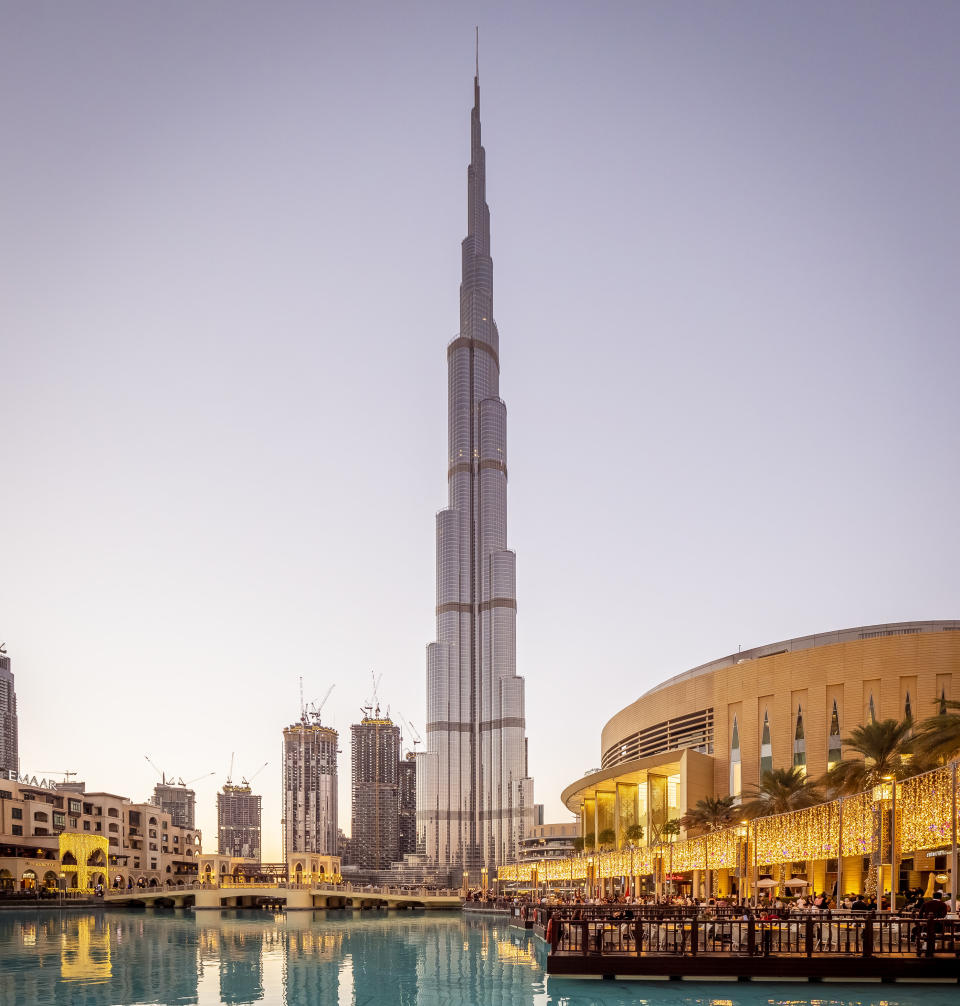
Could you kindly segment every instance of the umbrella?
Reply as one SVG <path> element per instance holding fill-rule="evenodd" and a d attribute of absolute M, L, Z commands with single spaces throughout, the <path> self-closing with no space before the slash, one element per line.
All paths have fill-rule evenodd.
<path fill-rule="evenodd" d="M 790 887 L 800 887 L 809 886 L 809 882 L 803 879 L 799 878 L 791 878 L 785 882 L 785 886 Z"/>
<path fill-rule="evenodd" d="M 771 878 L 763 878 L 758 880 L 756 884 L 757 887 L 768 888 L 777 886 L 777 882 Z"/>

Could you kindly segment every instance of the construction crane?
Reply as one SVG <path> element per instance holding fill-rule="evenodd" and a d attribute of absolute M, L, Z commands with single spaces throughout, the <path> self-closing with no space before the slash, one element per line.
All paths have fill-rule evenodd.
<path fill-rule="evenodd" d="M 312 703 L 304 707 L 302 712 L 301 721 L 305 724 L 311 722 L 320 725 L 321 713 L 335 685 L 335 683 L 329 687 L 322 700 L 318 703 Z"/>
<path fill-rule="evenodd" d="M 416 746 L 422 743 L 422 738 L 412 723 L 408 720 L 398 711 L 397 715 L 408 728 L 413 738 L 414 751 L 416 752 Z"/>
<path fill-rule="evenodd" d="M 149 755 L 145 755 L 145 758 L 148 762 L 161 777 L 161 782 L 163 785 L 180 786 L 186 786 L 216 773 L 213 771 L 203 774 L 185 783 L 182 776 L 178 777 L 172 774 L 168 774 L 162 771 L 152 760 Z"/>
<path fill-rule="evenodd" d="M 162 784 L 167 784 L 167 774 L 160 769 L 153 761 L 147 753 L 145 758 L 151 766 L 161 777 Z M 173 777 L 171 775 L 171 782 L 173 781 Z"/>
<path fill-rule="evenodd" d="M 206 773 L 204 773 L 190 780 L 185 783 L 182 779 L 182 777 L 178 779 L 178 785 L 184 786 L 188 786 L 202 779 L 216 774 L 214 770 Z"/>
<path fill-rule="evenodd" d="M 226 781 L 226 785 L 232 785 L 232 778 L 234 765 L 235 753 L 236 752 L 232 752 L 231 755 L 230 769 Z"/>
<path fill-rule="evenodd" d="M 69 782 L 71 776 L 76 776 L 79 772 L 68 770 L 37 770 L 42 776 L 57 775 L 63 775 L 66 782 Z"/>
<path fill-rule="evenodd" d="M 269 763 L 268 761 L 263 763 L 253 774 L 249 780 L 243 776 L 241 784 L 248 787 L 250 786 L 252 782 Z"/>

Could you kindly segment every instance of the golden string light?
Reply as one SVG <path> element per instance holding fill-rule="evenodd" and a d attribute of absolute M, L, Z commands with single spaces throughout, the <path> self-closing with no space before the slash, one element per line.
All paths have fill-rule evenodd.
<path fill-rule="evenodd" d="M 889 804 L 894 794 L 892 784 L 794 812 L 754 820 L 748 825 L 751 858 L 755 853 L 758 864 L 769 866 L 786 863 L 820 861 L 842 857 L 871 856 L 881 833 L 877 825 L 881 808 Z M 536 874 L 538 882 L 577 881 L 585 879 L 592 867 L 597 879 L 654 875 L 656 860 L 671 862 L 674 871 L 737 869 L 738 853 L 744 840 L 741 828 L 734 827 L 702 836 L 653 847 L 627 848 L 592 855 L 501 866 L 498 871 L 501 882 L 530 882 Z M 947 766 L 896 783 L 896 824 L 898 848 L 904 853 L 940 847 L 951 841 L 954 816 L 960 816 L 960 792 L 952 808 L 954 766 Z"/>
<path fill-rule="evenodd" d="M 905 780 L 897 786 L 897 814 L 899 830 L 899 848 L 904 852 L 937 847 L 950 843 L 952 830 L 951 807 L 952 782 L 950 769 L 945 767 Z"/>

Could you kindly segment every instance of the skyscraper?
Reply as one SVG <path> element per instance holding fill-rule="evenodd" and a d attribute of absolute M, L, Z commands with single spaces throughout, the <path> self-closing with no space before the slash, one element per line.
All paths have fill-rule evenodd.
<path fill-rule="evenodd" d="M 353 862 L 364 869 L 383 870 L 399 859 L 399 786 L 400 730 L 388 717 L 381 717 L 378 708 L 373 716 L 366 715 L 359 724 L 351 725 L 352 753 L 352 812 L 351 833 Z"/>
<path fill-rule="evenodd" d="M 16 777 L 19 772 L 18 731 L 18 723 L 14 676 L 11 670 L 11 661 L 4 648 L 0 645 L 0 777 Z"/>
<path fill-rule="evenodd" d="M 500 366 L 498 330 L 494 321 L 489 212 L 485 199 L 485 153 L 482 147 L 477 74 L 471 118 L 471 159 L 468 169 L 468 233 L 463 242 L 459 334 L 448 344 L 448 507 L 437 514 L 437 641 L 427 647 L 427 750 L 418 792 L 418 849 L 439 865 L 472 870 L 516 860 L 519 842 L 532 828 L 533 780 L 528 776 L 523 679 L 515 673 L 515 554 L 507 548 L 506 501 L 507 480 L 506 407 L 498 395 Z"/>
<path fill-rule="evenodd" d="M 337 835 L 338 831 L 337 798 L 338 783 L 337 768 L 337 731 L 321 725 L 318 716 L 303 712 L 300 721 L 283 730 L 283 782 L 284 788 L 283 837 L 285 856 L 299 852 L 311 852 L 323 855 L 337 855 Z"/>
<path fill-rule="evenodd" d="M 416 852 L 416 760 L 413 752 L 408 752 L 399 764 L 398 792 L 399 814 L 399 832 L 398 849 L 399 857 Z"/>
<path fill-rule="evenodd" d="M 217 796 L 218 830 L 218 854 L 257 859 L 261 859 L 261 796 L 253 793 L 250 785 L 226 783 Z"/>

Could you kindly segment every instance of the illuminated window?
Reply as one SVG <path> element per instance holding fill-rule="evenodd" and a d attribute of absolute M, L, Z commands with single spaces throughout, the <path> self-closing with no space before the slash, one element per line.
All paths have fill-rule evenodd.
<path fill-rule="evenodd" d="M 797 712 L 795 734 L 793 745 L 793 766 L 801 771 L 802 775 L 806 775 L 806 764 L 805 737 L 803 719 L 802 706 L 798 705 Z"/>
<path fill-rule="evenodd" d="M 827 765 L 828 771 L 834 768 L 842 759 L 842 750 L 838 712 L 836 700 L 833 703 L 828 742 L 828 750 Z"/>
<path fill-rule="evenodd" d="M 762 774 L 773 770 L 772 751 L 771 736 L 767 709 L 764 714 L 761 743 L 760 773 Z"/>
<path fill-rule="evenodd" d="M 741 751 L 737 717 L 734 717 L 732 731 L 730 759 L 729 794 L 739 800 L 741 793 Z"/>

